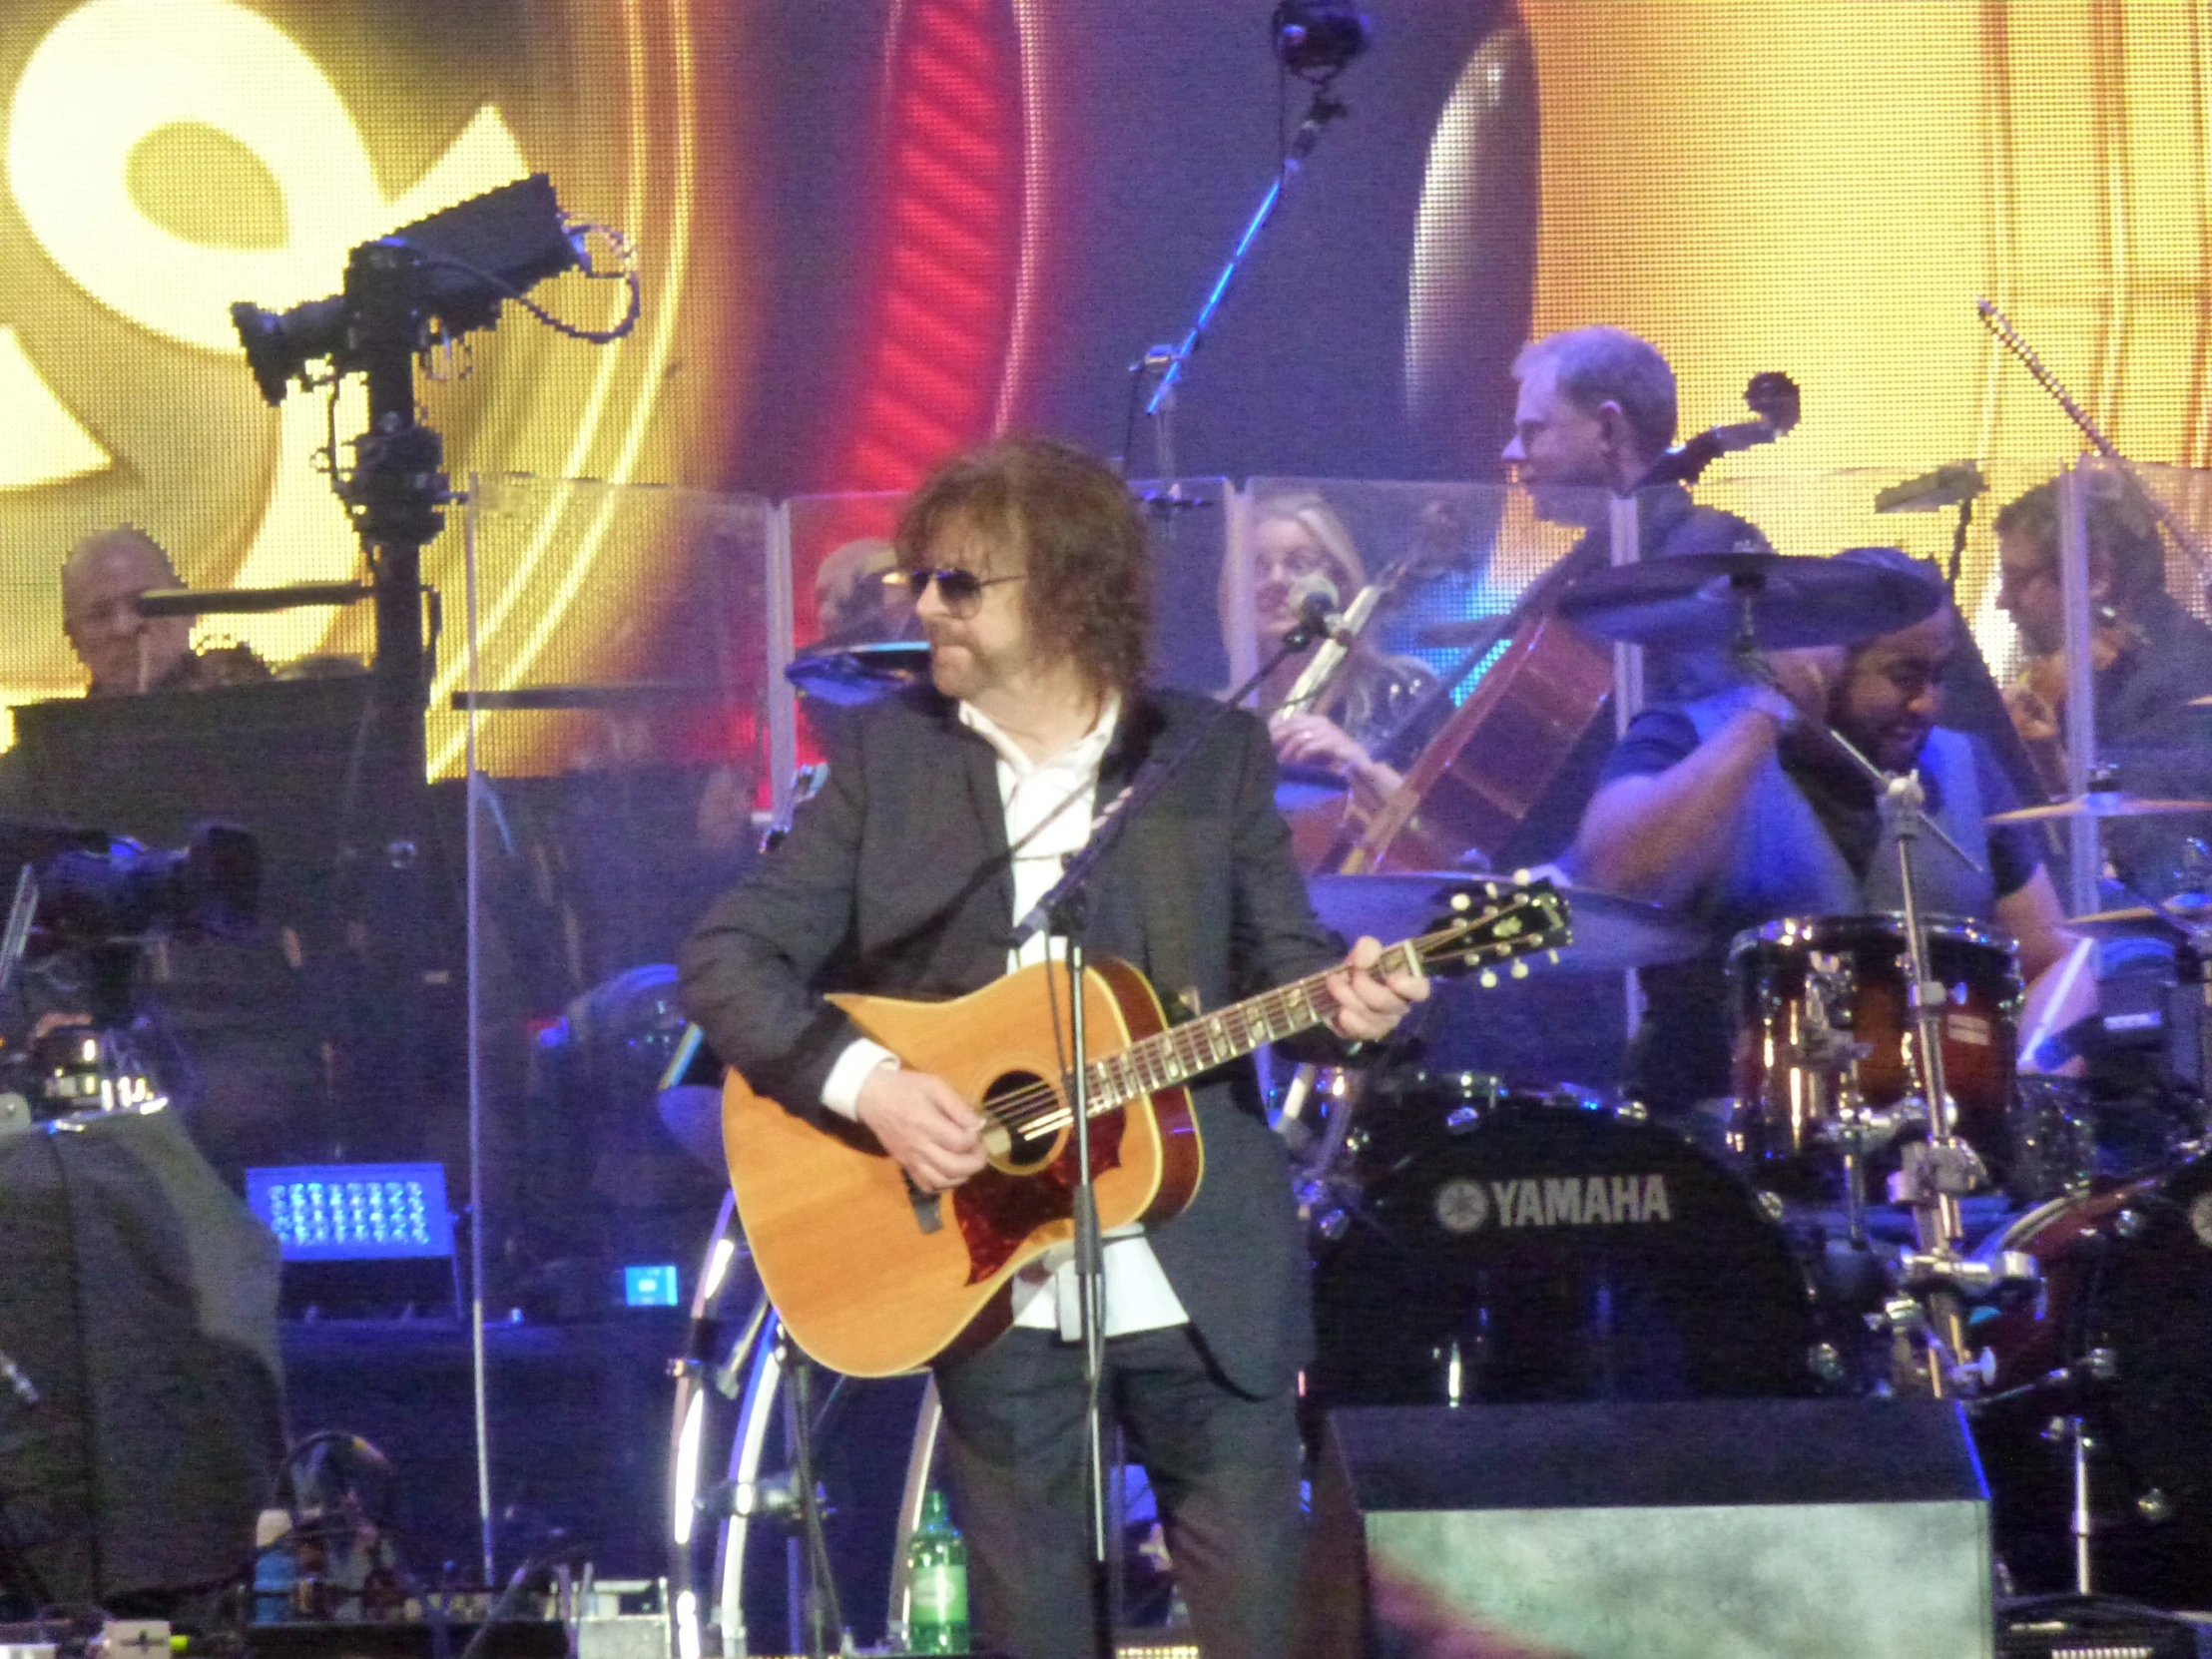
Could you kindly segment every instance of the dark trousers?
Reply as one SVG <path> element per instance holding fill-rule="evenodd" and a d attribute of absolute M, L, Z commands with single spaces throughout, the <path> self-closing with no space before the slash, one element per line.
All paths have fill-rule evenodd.
<path fill-rule="evenodd" d="M 1108 1423 L 1120 1422 L 1131 1459 L 1145 1465 L 1164 1518 L 1174 1567 L 1205 1659 L 1271 1659 L 1289 1652 L 1301 1549 L 1300 1444 L 1291 1392 L 1255 1400 L 1227 1385 L 1185 1327 L 1119 1337 L 1108 1342 L 1104 1402 Z M 1090 1659 L 1089 1541 L 1084 1502 L 1082 1349 L 1048 1332 L 1016 1329 L 985 1350 L 938 1373 L 958 1521 L 969 1543 L 969 1584 L 977 1642 L 1026 1659 Z"/>

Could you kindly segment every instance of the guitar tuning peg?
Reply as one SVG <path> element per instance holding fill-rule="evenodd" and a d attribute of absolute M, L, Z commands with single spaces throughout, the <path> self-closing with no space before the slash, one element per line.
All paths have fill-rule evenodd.
<path fill-rule="evenodd" d="M 1516 980 L 1528 978 L 1530 970 L 1525 960 L 1516 959 L 1512 964 L 1510 970 L 1510 976 Z"/>
<path fill-rule="evenodd" d="M 1484 988 L 1495 988 L 1499 982 L 1498 977 L 1494 970 L 1486 968 L 1480 974 L 1478 982 Z"/>
<path fill-rule="evenodd" d="M 1467 894 L 1463 891 L 1453 893 L 1450 900 L 1451 909 L 1462 913 L 1471 907 L 1471 902 Z"/>

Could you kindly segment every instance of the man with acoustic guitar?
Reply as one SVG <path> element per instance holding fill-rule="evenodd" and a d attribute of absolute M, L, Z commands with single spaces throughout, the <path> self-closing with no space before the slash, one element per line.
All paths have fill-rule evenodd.
<path fill-rule="evenodd" d="M 967 1184 L 1003 1180 L 1004 1128 L 944 1077 L 902 1065 L 825 992 L 887 992 L 914 999 L 972 994 L 1043 954 L 1041 939 L 1010 960 L 1009 935 L 1140 766 L 1178 749 L 1215 707 L 1203 699 L 1143 687 L 1149 556 L 1143 519 L 1119 477 L 1087 455 L 1054 441 L 1016 438 L 953 458 L 920 487 L 903 514 L 894 545 L 931 647 L 931 685 L 886 697 L 838 732 L 827 784 L 753 878 L 718 901 L 682 952 L 686 1001 L 712 1046 L 752 1090 L 840 1140 L 880 1146 L 902 1168 L 923 1233 L 941 1238 Z M 1294 1384 L 1310 1344 L 1305 1255 L 1284 1160 L 1248 1065 L 1213 1071 L 1190 1087 L 1204 1173 L 1181 1213 L 1107 1236 L 1104 1403 L 1153 1479 L 1200 1644 L 1215 1659 L 1287 1652 L 1299 1543 L 1299 1449 Z M 1260 723 L 1231 710 L 1162 796 L 1125 822 L 1091 891 L 1085 940 L 1093 960 L 1126 960 L 1190 1012 L 1207 1012 L 1289 979 L 1327 972 L 1320 1058 L 1386 1035 L 1427 987 L 1416 971 L 1377 972 L 1380 946 L 1366 938 L 1343 960 L 1314 916 L 1273 802 L 1274 759 Z M 1054 1252 L 1010 1282 L 1009 1329 L 985 1346 L 956 1340 L 935 1362 L 981 1639 L 1024 1657 L 1094 1653 L 1083 1486 L 1084 1382 L 1072 1275 Z M 821 1251 L 857 1247 L 829 1232 Z M 1014 1036 L 978 1029 L 975 1047 Z"/>

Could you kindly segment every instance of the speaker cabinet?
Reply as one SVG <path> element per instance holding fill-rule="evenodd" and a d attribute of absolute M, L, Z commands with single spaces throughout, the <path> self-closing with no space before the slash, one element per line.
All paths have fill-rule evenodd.
<path fill-rule="evenodd" d="M 1890 1399 L 1718 1400 L 1346 1409 L 1330 1415 L 1317 1481 L 1302 1656 L 1314 1659 L 1465 1652 L 1540 1659 L 1987 1659 L 1994 1642 L 1986 1488 L 1955 1403 Z"/>

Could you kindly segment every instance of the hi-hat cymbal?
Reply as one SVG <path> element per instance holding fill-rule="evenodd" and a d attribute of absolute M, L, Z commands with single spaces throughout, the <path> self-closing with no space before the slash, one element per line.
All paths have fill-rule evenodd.
<path fill-rule="evenodd" d="M 923 679 L 929 671 L 929 647 L 925 641 L 890 641 L 813 650 L 796 658 L 784 671 L 787 680 L 810 698 L 835 706 L 849 706 L 867 703 Z"/>
<path fill-rule="evenodd" d="M 2212 814 L 2212 801 L 2139 798 L 2119 791 L 2100 791 L 2063 801 L 2019 809 L 1989 816 L 1986 822 L 1992 825 L 2062 822 L 2080 818 L 2115 819 L 2202 814 Z"/>
<path fill-rule="evenodd" d="M 1933 614 L 1943 598 L 1938 586 L 1903 571 L 1843 559 L 1793 557 L 1764 553 L 1717 553 L 1674 556 L 1589 572 L 1571 582 L 1559 598 L 1558 612 L 1589 632 L 1622 643 L 1680 648 L 1729 645 L 1747 628 L 1760 648 L 1781 649 L 1850 643 L 1907 628 Z"/>
<path fill-rule="evenodd" d="M 1592 888 L 1561 886 L 1571 921 L 1573 942 L 1559 950 L 1556 964 L 1544 953 L 1522 959 L 1538 974 L 1603 974 L 1687 959 L 1705 946 L 1707 934 L 1700 924 L 1682 914 Z M 1349 939 L 1368 934 L 1388 943 L 1418 933 L 1432 924 L 1452 889 L 1468 881 L 1468 872 L 1439 870 L 1321 875 L 1308 880 L 1309 891 L 1321 919 Z"/>

